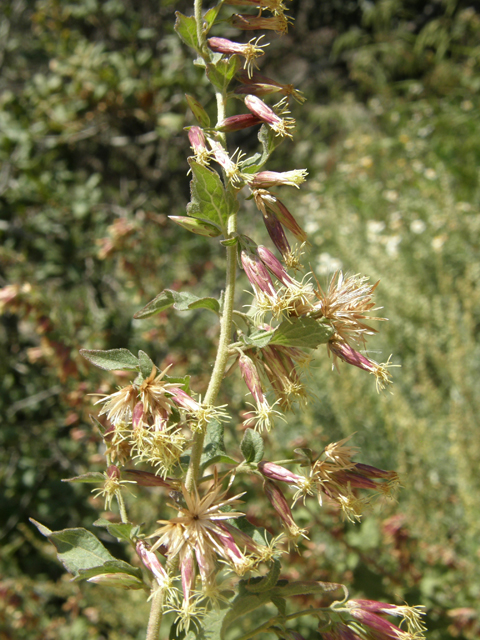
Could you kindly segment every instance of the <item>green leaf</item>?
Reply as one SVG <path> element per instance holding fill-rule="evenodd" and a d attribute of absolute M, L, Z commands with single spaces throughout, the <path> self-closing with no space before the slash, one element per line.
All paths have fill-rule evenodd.
<path fill-rule="evenodd" d="M 154 363 L 146 353 L 141 350 L 138 353 L 138 357 L 140 372 L 144 378 L 148 378 L 155 367 Z"/>
<path fill-rule="evenodd" d="M 283 140 L 282 136 L 276 136 L 272 129 L 263 124 L 258 133 L 258 138 L 262 146 L 262 152 L 248 158 L 241 163 L 241 168 L 244 173 L 255 173 L 259 171 L 267 161 L 274 150 L 280 145 Z"/>
<path fill-rule="evenodd" d="M 286 607 L 287 603 L 286 600 L 280 597 L 276 596 L 272 596 L 271 598 L 271 602 L 275 605 L 278 611 L 281 616 L 285 616 L 286 614 Z"/>
<path fill-rule="evenodd" d="M 270 592 L 264 592 L 266 593 L 243 595 L 238 596 L 233 602 L 231 608 L 225 616 L 223 622 L 221 630 L 221 638 L 224 638 L 225 633 L 234 621 L 244 616 L 251 614 L 253 611 L 266 604 L 270 601 Z"/>
<path fill-rule="evenodd" d="M 248 336 L 242 334 L 242 339 L 246 345 L 262 348 L 268 345 L 272 339 L 274 335 L 274 331 L 256 330 L 258 331 L 253 332 Z"/>
<path fill-rule="evenodd" d="M 131 523 L 113 523 L 103 518 L 100 518 L 93 523 L 94 526 L 106 528 L 110 534 L 118 540 L 130 541 L 136 537 L 137 537 L 140 527 Z"/>
<path fill-rule="evenodd" d="M 281 565 L 278 560 L 274 559 L 272 566 L 266 576 L 262 577 L 258 580 L 251 580 L 248 582 L 245 581 L 244 588 L 249 592 L 255 593 L 259 593 L 264 592 L 273 588 L 276 584 L 279 578 L 280 574 Z"/>
<path fill-rule="evenodd" d="M 226 454 L 222 454 L 215 455 L 213 458 L 209 459 L 205 466 L 208 466 L 221 463 L 228 464 L 238 465 L 239 461 L 231 457 Z"/>
<path fill-rule="evenodd" d="M 272 589 L 272 595 L 281 597 L 285 597 L 301 595 L 323 595 L 340 589 L 344 589 L 343 585 L 336 583 L 309 581 L 297 581 L 295 582 L 289 582 L 283 586 L 277 586 Z"/>
<path fill-rule="evenodd" d="M 203 219 L 184 216 L 167 216 L 175 223 L 185 229 L 197 235 L 205 237 L 217 237 L 222 233 L 222 229 L 217 225 Z"/>
<path fill-rule="evenodd" d="M 334 329 L 328 324 L 322 323 L 312 318 L 299 318 L 292 320 L 285 320 L 276 329 L 270 343 L 289 347 L 308 348 L 315 349 L 318 345 L 326 343 L 334 333 Z"/>
<path fill-rule="evenodd" d="M 208 63 L 206 66 L 206 73 L 208 78 L 216 88 L 223 92 L 225 91 L 241 65 L 241 61 L 235 54 L 227 58 L 222 58 L 215 63 Z"/>
<path fill-rule="evenodd" d="M 222 6 L 225 0 L 221 0 L 217 5 L 209 9 L 205 14 L 203 19 L 205 23 L 204 33 L 207 34 L 210 29 L 213 25 Z"/>
<path fill-rule="evenodd" d="M 123 573 L 103 573 L 101 574 L 97 574 L 87 579 L 87 581 L 104 586 L 110 587 L 121 588 L 128 590 L 146 588 L 146 585 L 138 578 L 129 574 Z"/>
<path fill-rule="evenodd" d="M 186 93 L 186 99 L 189 106 L 198 123 L 199 123 L 201 127 L 208 128 L 210 127 L 210 119 L 207 113 L 199 101 L 194 97 Z"/>
<path fill-rule="evenodd" d="M 225 454 L 224 435 L 224 425 L 219 421 L 214 419 L 208 424 L 200 464 L 202 470 L 211 463 L 211 460 L 221 454 Z"/>
<path fill-rule="evenodd" d="M 102 473 L 98 472 L 89 472 L 79 476 L 66 479 L 62 479 L 62 482 L 85 483 L 94 483 L 98 484 L 100 482 L 105 482 L 105 477 Z"/>
<path fill-rule="evenodd" d="M 150 317 L 173 306 L 175 310 L 182 311 L 203 308 L 208 309 L 218 314 L 219 312 L 219 302 L 214 298 L 207 297 L 203 298 L 198 297 L 193 294 L 186 292 L 182 292 L 166 289 L 159 294 L 143 308 L 134 315 L 134 319 L 142 319 Z"/>
<path fill-rule="evenodd" d="M 239 237 L 235 236 L 234 237 L 223 240 L 220 241 L 220 244 L 224 246 L 233 246 L 237 244 L 238 242 L 238 238 Z"/>
<path fill-rule="evenodd" d="M 177 34 L 184 43 L 193 48 L 198 52 L 199 50 L 199 46 L 197 36 L 197 30 L 195 17 L 193 16 L 188 17 L 177 11 L 176 14 L 176 21 L 174 27 Z"/>
<path fill-rule="evenodd" d="M 226 232 L 226 223 L 228 216 L 232 211 L 232 198 L 231 194 L 226 192 L 218 173 L 198 163 L 193 159 L 189 159 L 189 164 L 192 170 L 193 178 L 190 184 L 191 190 L 191 201 L 187 206 L 187 211 L 188 215 L 208 220 L 219 226 L 225 234 Z"/>
<path fill-rule="evenodd" d="M 258 433 L 251 429 L 246 429 L 244 436 L 240 445 L 241 450 L 246 462 L 258 463 L 262 460 L 264 453 L 264 445 L 262 437 Z"/>
<path fill-rule="evenodd" d="M 141 571 L 125 562 L 114 558 L 93 533 L 81 528 L 66 529 L 58 531 L 52 531 L 34 520 L 29 519 L 38 529 L 57 549 L 57 556 L 68 572 L 72 573 L 76 579 L 85 579 L 103 573 L 126 573 L 141 578 Z"/>
<path fill-rule="evenodd" d="M 81 349 L 80 354 L 89 361 L 96 366 L 107 371 L 120 370 L 139 370 L 139 364 L 138 360 L 129 350 L 122 348 L 119 349 L 113 349 L 104 351 L 100 350 L 91 350 Z"/>

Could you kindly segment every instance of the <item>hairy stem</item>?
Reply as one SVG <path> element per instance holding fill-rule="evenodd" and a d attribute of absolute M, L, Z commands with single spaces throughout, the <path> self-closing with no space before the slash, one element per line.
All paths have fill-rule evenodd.
<path fill-rule="evenodd" d="M 236 245 L 226 247 L 226 283 L 223 312 L 221 320 L 219 343 L 213 370 L 204 400 L 205 406 L 214 404 L 220 388 L 229 355 L 229 344 L 231 340 L 233 321 L 233 311 L 236 275 Z M 185 483 L 187 491 L 192 491 L 196 484 L 205 435 L 205 433 L 194 433 L 190 461 Z M 197 29 L 197 36 L 201 50 L 205 52 L 205 36 L 203 32 L 202 5 L 202 0 L 195 0 L 195 17 Z M 226 116 L 226 93 L 216 90 L 217 114 L 217 123 L 223 121 Z M 226 239 L 234 236 L 237 230 L 237 218 L 236 213 L 232 213 L 229 217 L 227 224 L 227 230 Z M 223 146 L 227 145 L 225 134 L 219 132 L 218 137 Z M 203 53 L 204 58 L 207 62 L 208 53 Z"/>
<path fill-rule="evenodd" d="M 127 514 L 124 500 L 122 495 L 120 491 L 116 492 L 116 496 L 118 504 L 122 523 L 129 523 Z"/>
<path fill-rule="evenodd" d="M 161 588 L 157 588 L 153 595 L 147 630 L 146 640 L 158 640 L 159 633 L 163 612 L 162 612 L 164 596 L 164 590 Z"/>
<path fill-rule="evenodd" d="M 236 245 L 227 247 L 226 263 L 226 284 L 223 313 L 221 319 L 219 343 L 213 370 L 204 400 L 204 405 L 212 405 L 217 397 L 221 384 L 229 355 L 229 346 L 231 339 L 233 320 L 233 310 L 236 274 Z M 194 434 L 190 462 L 185 484 L 188 491 L 192 491 L 197 478 L 205 435 L 203 431 Z M 228 223 L 228 237 L 232 237 L 236 230 L 236 213 L 230 216 Z"/>

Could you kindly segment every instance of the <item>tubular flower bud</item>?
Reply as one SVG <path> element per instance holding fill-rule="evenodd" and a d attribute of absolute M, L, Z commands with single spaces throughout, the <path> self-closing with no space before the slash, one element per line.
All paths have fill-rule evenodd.
<path fill-rule="evenodd" d="M 302 93 L 294 88 L 292 84 L 283 84 L 253 71 L 251 78 L 246 72 L 239 72 L 235 77 L 243 84 L 235 89 L 233 93 L 240 94 L 248 94 L 260 97 L 274 93 L 280 93 L 287 97 L 291 95 L 295 100 L 301 104 L 306 100 Z"/>
<path fill-rule="evenodd" d="M 258 254 L 263 263 L 276 278 L 286 287 L 294 286 L 294 287 L 298 285 L 294 279 L 290 277 L 284 267 L 271 251 L 263 245 L 258 245 L 257 250 Z"/>
<path fill-rule="evenodd" d="M 265 400 L 261 382 L 257 369 L 252 359 L 243 353 L 239 357 L 239 365 L 242 376 L 257 405 L 261 405 Z"/>
<path fill-rule="evenodd" d="M 250 113 L 251 114 L 242 114 L 231 116 L 226 118 L 217 125 L 216 130 L 224 132 L 232 132 L 244 129 L 253 126 L 258 125 L 264 123 L 261 119 L 254 115 Z"/>
<path fill-rule="evenodd" d="M 289 539 L 295 541 L 299 536 L 307 537 L 305 529 L 300 529 L 295 522 L 290 508 L 280 488 L 272 481 L 267 479 L 264 483 L 264 490 L 267 497 L 278 515 L 281 519 L 288 533 Z"/>
<path fill-rule="evenodd" d="M 307 396 L 304 387 L 296 370 L 295 365 L 291 357 L 274 346 L 269 345 L 260 350 L 264 361 L 264 366 L 266 374 L 278 398 L 280 406 L 285 409 L 290 408 L 292 401 L 292 396 L 302 401 L 306 401 Z"/>
<path fill-rule="evenodd" d="M 424 638 L 425 627 L 420 617 L 424 612 L 422 611 L 423 607 L 412 607 L 404 606 L 398 607 L 385 603 L 366 600 L 352 600 L 347 602 L 345 606 L 349 609 L 350 615 L 364 627 L 364 632 L 376 640 L 415 640 Z M 405 622 L 407 627 L 406 631 L 384 619 L 381 614 L 402 617 L 400 625 Z"/>
<path fill-rule="evenodd" d="M 278 198 L 266 190 L 261 189 L 253 191 L 254 200 L 259 210 L 266 216 L 266 212 L 269 212 L 276 217 L 283 227 L 291 231 L 296 238 L 301 242 L 306 242 L 308 236 L 298 224 L 295 219 L 288 210 Z"/>
<path fill-rule="evenodd" d="M 225 4 L 232 6 L 249 6 L 261 9 L 266 9 L 275 14 L 282 13 L 287 10 L 282 0 L 225 0 Z"/>
<path fill-rule="evenodd" d="M 338 358 L 347 363 L 369 372 L 375 376 L 377 392 L 384 389 L 387 385 L 392 384 L 391 375 L 387 367 L 396 365 L 390 365 L 389 359 L 386 363 L 379 364 L 374 361 L 369 359 L 354 349 L 346 342 L 340 338 L 334 336 L 327 344 L 328 351 L 333 354 L 334 359 L 333 366 L 336 366 L 336 359 Z"/>
<path fill-rule="evenodd" d="M 179 490 L 180 486 L 179 481 L 173 478 L 166 477 L 165 479 L 161 479 L 156 475 L 150 472 L 133 469 L 127 469 L 123 471 L 137 484 L 141 486 L 160 486 L 172 490 Z"/>
<path fill-rule="evenodd" d="M 416 637 L 422 637 L 425 627 L 421 618 L 425 613 L 423 606 L 414 606 L 412 607 L 404 605 L 400 606 L 371 600 L 356 599 L 349 601 L 346 605 L 350 610 L 352 616 L 358 619 L 358 612 L 361 611 L 376 614 L 379 618 L 381 614 L 402 618 L 400 625 L 406 623 L 408 631 L 407 630 L 406 637 L 410 634 Z M 401 634 L 406 634 L 402 630 Z"/>
<path fill-rule="evenodd" d="M 272 30 L 282 35 L 288 33 L 288 26 L 294 21 L 289 17 L 286 16 L 282 13 L 279 14 L 273 17 L 268 17 L 240 14 L 233 15 L 229 20 L 230 24 L 235 28 L 243 30 Z"/>
<path fill-rule="evenodd" d="M 189 549 L 182 557 L 180 563 L 180 570 L 183 594 L 184 596 L 184 602 L 188 605 L 190 601 L 192 593 L 194 589 L 196 573 L 194 563 L 194 553 L 193 549 Z"/>
<path fill-rule="evenodd" d="M 176 404 L 181 408 L 192 413 L 196 413 L 202 406 L 197 402 L 183 390 L 181 388 L 173 387 L 169 391 L 172 395 L 172 397 Z"/>
<path fill-rule="evenodd" d="M 208 165 L 210 160 L 211 155 L 206 145 L 205 135 L 203 131 L 200 127 L 196 126 L 191 126 L 188 132 L 188 135 L 191 147 L 194 152 L 195 160 L 200 164 L 204 166 Z"/>
<path fill-rule="evenodd" d="M 274 286 L 268 271 L 259 257 L 255 253 L 244 250 L 241 251 L 241 263 L 250 282 L 256 291 L 262 292 L 267 296 L 273 298 L 277 298 L 277 293 Z"/>
<path fill-rule="evenodd" d="M 308 173 L 305 169 L 283 172 L 263 171 L 254 175 L 250 183 L 250 186 L 255 189 L 266 189 L 277 186 L 294 186 L 298 188 L 305 180 Z"/>
<path fill-rule="evenodd" d="M 305 482 L 306 478 L 292 472 L 286 468 L 271 462 L 263 462 L 263 461 L 258 464 L 259 471 L 268 479 L 283 482 L 297 486 L 301 486 Z"/>
<path fill-rule="evenodd" d="M 165 586 L 170 584 L 170 578 L 159 561 L 157 556 L 143 540 L 139 540 L 136 545 L 136 550 L 143 563 L 148 570 L 152 572 L 160 587 L 161 586 Z"/>
<path fill-rule="evenodd" d="M 295 267 L 291 261 L 292 253 L 290 245 L 282 226 L 276 217 L 271 212 L 266 210 L 263 216 L 264 224 L 271 239 L 275 246 L 282 256 L 286 264 L 291 268 Z"/>
<path fill-rule="evenodd" d="M 335 624 L 328 628 L 328 631 L 322 631 L 321 635 L 322 635 L 323 640 L 362 640 L 362 637 L 360 636 L 346 625 L 341 623 L 339 624 Z"/>
<path fill-rule="evenodd" d="M 226 175 L 234 188 L 239 188 L 244 178 L 243 174 L 241 172 L 239 166 L 243 155 L 238 149 L 231 157 L 221 144 L 217 141 L 211 138 L 207 138 L 215 160 L 224 170 Z M 232 159 L 236 156 L 238 156 L 236 160 Z"/>
<path fill-rule="evenodd" d="M 121 491 L 121 485 L 131 483 L 131 481 L 120 480 L 121 474 L 120 469 L 115 465 L 110 465 L 103 474 L 105 479 L 103 487 L 92 491 L 94 493 L 96 498 L 103 496 L 105 499 L 105 510 L 110 510 L 113 498 L 119 495 Z"/>
<path fill-rule="evenodd" d="M 210 49 L 215 52 L 231 55 L 239 55 L 245 58 L 244 68 L 250 78 L 253 72 L 253 66 L 257 67 L 255 60 L 264 55 L 264 51 L 259 44 L 260 40 L 265 36 L 261 36 L 248 42 L 250 43 L 244 44 L 236 43 L 224 38 L 214 37 L 208 39 L 207 42 Z M 268 44 L 262 46 L 268 46 Z"/>
<path fill-rule="evenodd" d="M 264 122 L 269 125 L 276 134 L 276 135 L 292 137 L 291 130 L 295 127 L 295 122 L 293 118 L 283 118 L 269 107 L 259 98 L 253 95 L 247 95 L 245 98 L 245 104 L 250 111 Z M 280 103 L 277 106 L 282 108 L 282 114 L 288 113 L 284 104 Z"/>

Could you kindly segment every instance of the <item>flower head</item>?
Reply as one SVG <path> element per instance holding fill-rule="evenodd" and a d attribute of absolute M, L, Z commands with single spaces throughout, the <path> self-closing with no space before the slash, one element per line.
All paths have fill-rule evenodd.
<path fill-rule="evenodd" d="M 242 517 L 243 513 L 236 511 L 225 511 L 224 507 L 233 507 L 240 503 L 241 494 L 227 498 L 228 490 L 223 489 L 217 478 L 202 498 L 196 490 L 190 494 L 184 487 L 182 491 L 185 506 L 169 505 L 181 514 L 171 519 L 159 521 L 162 525 L 151 537 L 158 538 L 152 548 L 153 551 L 161 545 L 167 548 L 166 554 L 169 561 L 178 556 L 180 565 L 193 555 L 203 584 L 211 583 L 215 572 L 216 558 L 225 562 L 237 573 L 242 575 L 248 560 L 228 530 L 222 525 L 226 520 Z"/>
<path fill-rule="evenodd" d="M 236 77 L 242 84 L 233 91 L 237 94 L 249 94 L 261 97 L 274 93 L 280 93 L 287 97 L 292 96 L 298 102 L 302 104 L 306 99 L 300 91 L 296 90 L 292 84 L 282 84 L 272 79 L 255 72 L 250 77 L 245 71 L 237 73 Z"/>
<path fill-rule="evenodd" d="M 237 43 L 224 38 L 214 37 L 208 39 L 207 42 L 210 49 L 215 52 L 231 55 L 236 54 L 245 58 L 245 63 L 244 68 L 249 76 L 250 78 L 253 73 L 253 66 L 257 67 L 256 59 L 264 55 L 264 50 L 259 44 L 264 35 L 251 40 L 246 44 Z M 268 43 L 267 43 L 261 46 L 268 46 Z"/>
<path fill-rule="evenodd" d="M 250 111 L 256 116 L 271 127 L 275 134 L 284 137 L 292 137 L 291 131 L 295 126 L 295 122 L 293 118 L 283 116 L 289 113 L 287 108 L 285 102 L 281 101 L 276 105 L 279 114 L 269 107 L 259 98 L 253 95 L 247 95 L 245 98 L 245 104 Z"/>
<path fill-rule="evenodd" d="M 347 342 L 334 335 L 327 344 L 328 352 L 333 354 L 334 359 L 333 366 L 335 366 L 337 358 L 347 363 L 369 372 L 375 376 L 377 392 L 384 389 L 388 385 L 392 384 L 391 375 L 387 368 L 394 367 L 399 365 L 390 364 L 390 357 L 386 363 L 380 364 L 366 357 L 351 347 Z"/>

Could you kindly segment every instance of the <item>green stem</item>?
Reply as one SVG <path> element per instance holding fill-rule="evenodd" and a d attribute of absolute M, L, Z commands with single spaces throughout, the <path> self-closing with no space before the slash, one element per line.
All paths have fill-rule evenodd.
<path fill-rule="evenodd" d="M 276 624 L 281 624 L 287 621 L 292 620 L 307 615 L 329 611 L 328 607 L 323 608 L 312 608 L 300 611 L 284 616 L 276 616 L 271 618 L 261 625 L 256 628 L 237 638 L 236 640 L 248 640 L 258 634 L 269 629 Z"/>
<path fill-rule="evenodd" d="M 147 630 L 146 640 L 158 640 L 159 633 L 163 612 L 164 589 L 160 588 L 157 588 L 153 595 Z"/>
<path fill-rule="evenodd" d="M 226 285 L 223 312 L 221 320 L 219 343 L 213 370 L 204 400 L 204 405 L 213 405 L 218 394 L 221 384 L 229 355 L 229 346 L 231 339 L 233 320 L 233 310 L 236 274 L 236 245 L 227 247 L 226 263 Z M 189 467 L 185 483 L 187 491 L 192 491 L 197 479 L 203 447 L 205 432 L 198 432 L 194 434 Z M 228 225 L 228 237 L 232 237 L 236 230 L 236 214 L 232 214 L 229 218 Z"/>
<path fill-rule="evenodd" d="M 215 363 L 204 400 L 204 405 L 213 405 L 219 392 L 229 355 L 229 346 L 231 339 L 233 320 L 233 311 L 236 275 L 236 245 L 226 247 L 226 284 L 223 311 L 220 327 L 220 336 Z M 192 491 L 196 483 L 198 475 L 205 434 L 198 432 L 193 437 L 190 461 L 185 482 L 186 490 Z M 197 36 L 201 50 L 204 51 L 205 45 L 205 37 L 203 31 L 202 6 L 202 0 L 195 0 L 194 8 L 197 31 Z M 217 112 L 217 123 L 223 121 L 226 116 L 226 93 L 216 90 Z M 234 212 L 228 217 L 226 238 L 232 238 L 237 232 L 237 216 Z M 218 137 L 224 147 L 226 145 L 226 138 L 224 133 L 218 133 Z M 203 54 L 205 60 L 207 54 Z"/>

